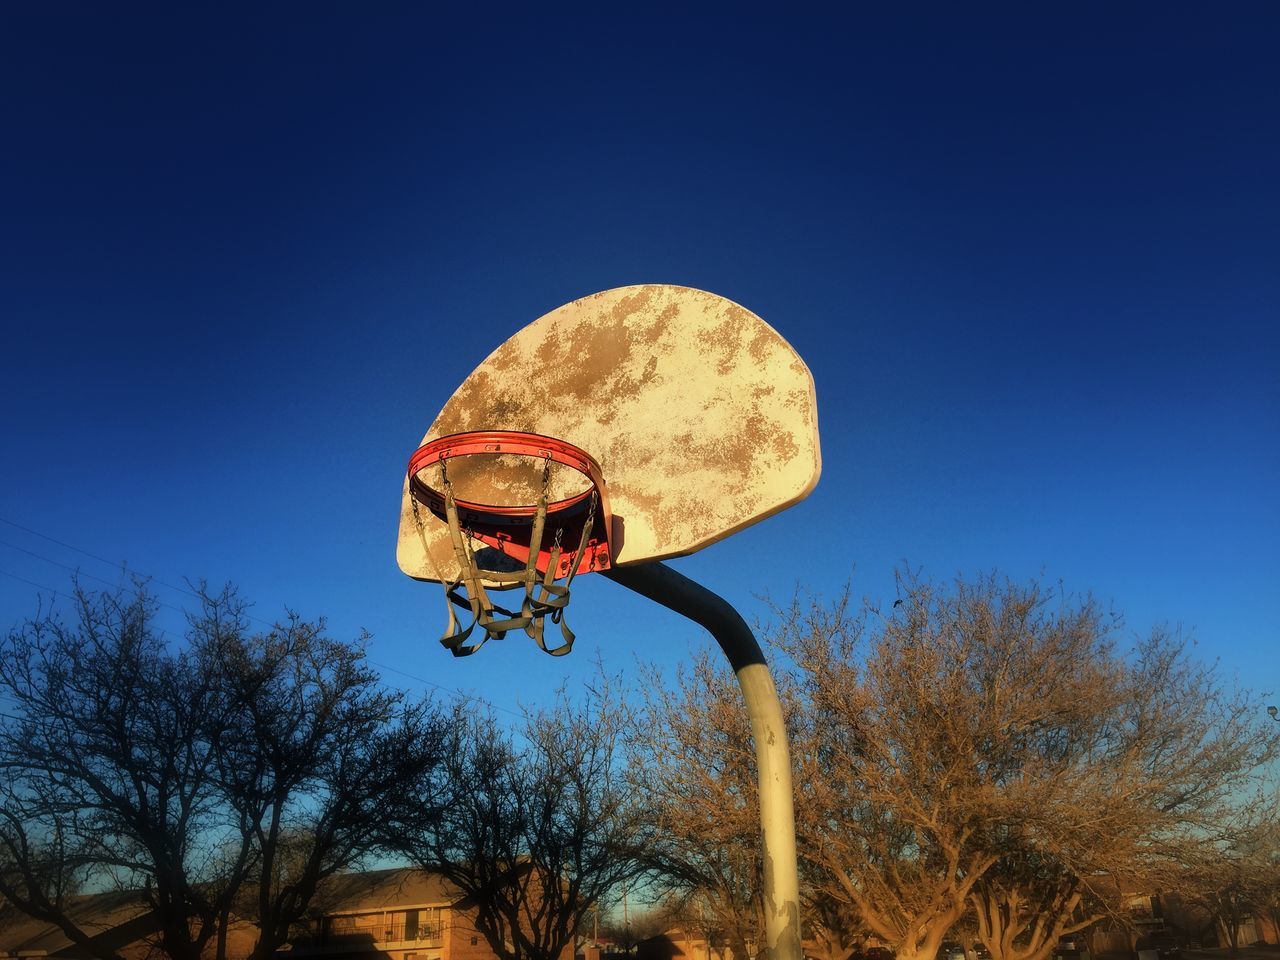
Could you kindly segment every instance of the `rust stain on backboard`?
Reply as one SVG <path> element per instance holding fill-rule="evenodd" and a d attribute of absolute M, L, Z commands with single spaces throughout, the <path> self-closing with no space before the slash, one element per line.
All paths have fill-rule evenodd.
<path fill-rule="evenodd" d="M 423 442 L 446 434 L 479 429 L 515 429 L 558 437 L 589 451 L 601 465 L 615 515 L 625 518 L 626 540 L 616 558 L 621 565 L 693 552 L 802 499 L 814 486 L 821 468 L 813 384 L 808 368 L 781 336 L 747 309 L 713 294 L 677 286 L 646 285 L 605 291 L 562 306 L 518 331 L 467 377 L 428 430 Z M 451 478 L 485 494 L 484 502 L 531 502 L 537 491 L 539 466 L 517 457 L 497 457 L 450 465 Z M 428 516 L 426 557 L 404 497 L 398 560 L 407 574 L 428 579 L 451 574 L 454 563 L 445 525 Z M 553 484 L 571 486 L 573 470 Z"/>

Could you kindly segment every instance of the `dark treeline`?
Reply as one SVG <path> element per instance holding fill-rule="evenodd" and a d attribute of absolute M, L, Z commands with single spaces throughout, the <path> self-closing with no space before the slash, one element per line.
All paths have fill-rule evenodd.
<path fill-rule="evenodd" d="M 616 748 L 621 715 L 606 694 L 529 715 L 518 731 L 509 731 L 472 702 L 413 701 L 384 687 L 365 659 L 364 639 L 347 643 L 327 636 L 324 624 L 294 616 L 255 633 L 235 592 L 203 590 L 182 645 L 166 643 L 154 624 L 156 602 L 142 586 L 127 595 L 75 590 L 72 610 L 49 610 L 10 631 L 0 647 L 0 770 L 0 895 L 17 909 L 60 928 L 81 950 L 105 960 L 121 958 L 73 920 L 75 898 L 84 891 L 131 888 L 145 897 L 157 924 L 156 947 L 175 960 L 223 955 L 228 924 L 249 919 L 259 930 L 253 960 L 267 960 L 287 941 L 323 880 L 377 855 L 394 856 L 440 872 L 481 905 L 477 925 L 501 958 L 555 958 L 572 939 L 585 912 L 640 869 L 628 849 L 644 829 L 630 817 Z M 533 926 L 519 921 L 531 901 L 539 904 Z"/>
<path fill-rule="evenodd" d="M 182 642 L 166 642 L 154 623 L 156 602 L 142 585 L 128 593 L 75 592 L 68 609 L 48 610 L 9 631 L 0 649 L 0 894 L 13 908 L 57 926 L 81 949 L 104 960 L 122 960 L 73 920 L 76 897 L 98 889 L 133 889 L 154 912 L 157 948 L 176 960 L 223 955 L 229 923 L 251 921 L 259 931 L 253 960 L 265 960 L 287 943 L 323 880 L 379 856 L 440 872 L 477 905 L 477 926 L 501 960 L 552 960 L 628 887 L 660 898 L 642 922 L 614 937 L 629 942 L 643 929 L 676 924 L 747 960 L 761 944 L 759 834 L 753 752 L 734 677 L 711 656 L 698 657 L 671 685 L 655 674 L 630 698 L 606 680 L 505 725 L 475 702 L 408 698 L 387 688 L 365 658 L 365 640 L 333 640 L 322 622 L 294 616 L 255 631 L 236 592 L 203 590 Z M 779 608 L 771 632 L 793 745 L 807 951 L 826 960 L 847 960 L 869 936 L 891 945 L 902 960 L 931 960 L 945 939 L 984 942 L 995 960 L 1044 960 L 1064 935 L 1124 918 L 1127 894 L 1177 890 L 1183 927 L 1218 925 L 1228 941 L 1245 910 L 1280 917 L 1280 855 L 1272 768 L 1280 731 L 1250 694 L 1228 689 L 1168 630 L 1121 643 L 1121 625 L 1092 602 L 990 577 L 944 585 L 904 577 L 901 602 L 886 611 L 845 598 Z"/>

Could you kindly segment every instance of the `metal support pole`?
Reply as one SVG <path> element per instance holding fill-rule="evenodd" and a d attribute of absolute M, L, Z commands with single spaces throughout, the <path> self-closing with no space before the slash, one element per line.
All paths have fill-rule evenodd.
<path fill-rule="evenodd" d="M 605 570 L 602 575 L 704 626 L 719 643 L 738 679 L 751 724 L 757 760 L 763 851 L 763 876 L 768 960 L 803 960 L 800 930 L 793 797 L 789 752 L 780 701 L 760 645 L 741 615 L 723 598 L 659 562 Z"/>

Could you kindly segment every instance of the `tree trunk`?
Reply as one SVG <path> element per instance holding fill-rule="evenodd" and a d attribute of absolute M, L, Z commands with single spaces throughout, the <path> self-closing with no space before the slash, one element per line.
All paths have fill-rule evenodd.
<path fill-rule="evenodd" d="M 216 960 L 226 960 L 227 928 L 229 921 L 229 910 L 223 909 L 219 916 L 216 946 Z"/>
<path fill-rule="evenodd" d="M 921 939 L 912 942 L 904 941 L 899 943 L 895 950 L 896 960 L 936 960 L 938 950 L 942 942 L 954 924 L 954 920 L 946 922 L 945 918 L 938 918 L 928 929 L 928 933 Z"/>
<path fill-rule="evenodd" d="M 1239 923 L 1234 911 L 1229 915 L 1220 918 L 1219 924 L 1227 940 L 1231 956 L 1239 956 Z"/>
<path fill-rule="evenodd" d="M 171 960 L 201 960 L 200 951 L 192 941 L 188 925 L 184 921 L 169 919 L 160 932 L 160 943 L 163 953 Z"/>

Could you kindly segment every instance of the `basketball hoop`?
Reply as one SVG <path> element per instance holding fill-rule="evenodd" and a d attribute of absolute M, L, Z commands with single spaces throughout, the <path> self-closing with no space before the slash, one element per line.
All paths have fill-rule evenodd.
<path fill-rule="evenodd" d="M 449 623 L 441 643 L 456 656 L 471 655 L 490 638 L 500 638 L 513 629 L 522 629 L 547 653 L 558 656 L 569 652 L 575 639 L 563 617 L 574 575 L 611 567 L 609 535 L 612 520 L 600 465 L 588 453 L 567 442 L 536 434 L 513 431 L 477 431 L 447 435 L 419 447 L 410 458 L 408 469 L 409 497 L 418 534 L 429 557 L 420 505 L 447 524 L 459 575 L 456 579 L 437 578 L 445 585 Z M 479 455 L 513 455 L 541 461 L 541 482 L 536 504 L 485 504 L 456 497 L 448 469 L 450 460 Z M 568 498 L 550 501 L 551 464 L 563 465 L 585 476 L 590 486 Z M 524 590 L 520 611 L 511 611 L 492 602 L 489 591 Z M 544 624 L 547 617 L 560 626 L 563 643 L 549 648 L 544 639 Z M 483 567 L 471 543 L 486 543 L 495 562 Z M 471 621 L 464 629 L 453 611 L 454 604 L 471 610 Z M 424 471 L 439 464 L 439 489 L 424 480 Z M 484 631 L 482 640 L 466 643 L 477 625 Z M 576 540 L 576 549 L 568 552 L 562 544 Z M 495 566 L 502 557 L 505 570 Z"/>
<path fill-rule="evenodd" d="M 464 378 L 423 434 L 403 485 L 396 556 L 401 571 L 416 580 L 445 584 L 451 624 L 443 643 L 457 655 L 469 654 L 488 638 L 519 627 L 541 642 L 545 619 L 560 623 L 566 641 L 551 653 L 566 653 L 573 636 L 562 623 L 571 577 L 590 570 L 705 626 L 716 638 L 739 680 L 755 746 L 763 860 L 764 950 L 772 960 L 803 960 L 790 761 L 781 705 L 763 653 L 743 618 L 727 602 L 663 564 L 665 559 L 690 555 L 800 502 L 813 490 L 822 472 L 816 394 L 810 369 L 780 333 L 745 307 L 705 291 L 669 284 L 640 284 L 600 292 L 566 303 L 513 332 Z M 493 607 L 486 590 L 523 588 L 526 596 L 515 613 Z M 448 360 L 423 343 L 424 378 L 435 384 Z M 608 498 L 598 467 L 586 452 L 551 437 L 566 437 L 603 459 L 609 474 Z M 452 606 L 472 609 L 472 626 L 459 630 Z M 479 433 L 504 424 L 531 432 Z M 484 629 L 482 641 L 467 640 L 477 623 Z"/>

